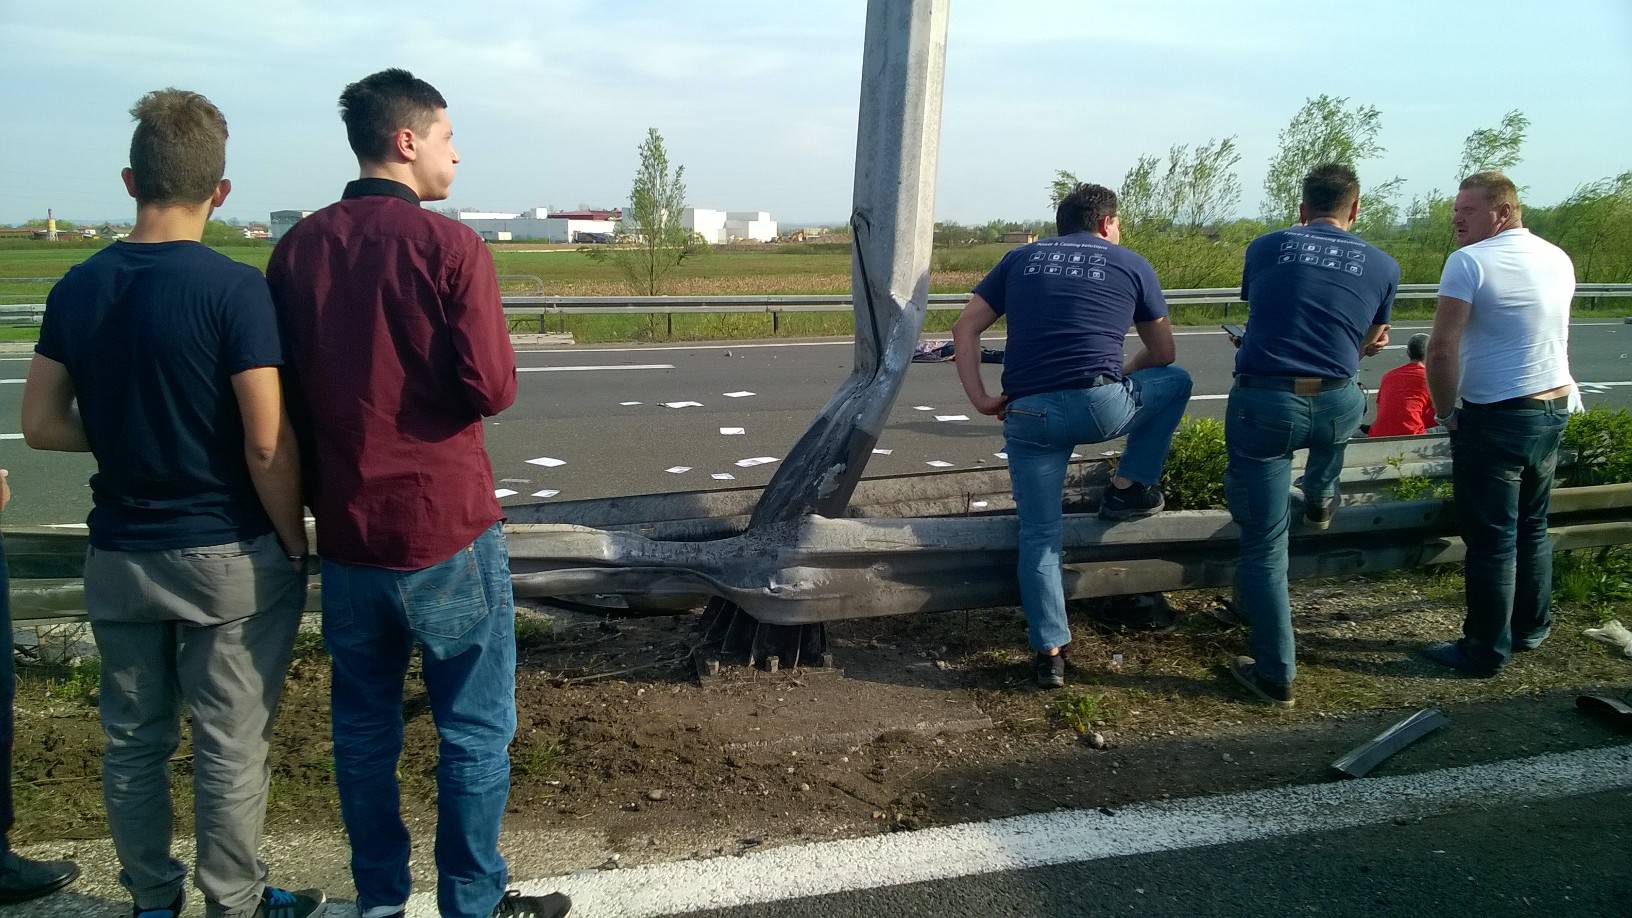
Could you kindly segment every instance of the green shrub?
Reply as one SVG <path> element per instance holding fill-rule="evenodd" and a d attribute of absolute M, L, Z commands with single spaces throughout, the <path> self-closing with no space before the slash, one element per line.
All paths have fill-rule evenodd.
<path fill-rule="evenodd" d="M 1186 418 L 1175 433 L 1160 484 L 1169 510 L 1191 510 L 1220 509 L 1225 506 L 1223 477 L 1227 466 L 1223 421 L 1209 418 Z"/>
<path fill-rule="evenodd" d="M 1569 484 L 1584 485 L 1632 482 L 1632 413 L 1624 409 L 1608 409 L 1601 406 L 1570 416 L 1563 437 L 1563 447 L 1575 455 L 1568 474 Z"/>
<path fill-rule="evenodd" d="M 1451 480 L 1437 480 L 1421 475 L 1406 475 L 1401 473 L 1392 489 L 1392 497 L 1396 500 L 1405 501 L 1431 499 L 1449 499 L 1454 494 Z M 1389 466 L 1400 472 L 1404 463 L 1404 456 L 1396 456 L 1385 460 Z"/>

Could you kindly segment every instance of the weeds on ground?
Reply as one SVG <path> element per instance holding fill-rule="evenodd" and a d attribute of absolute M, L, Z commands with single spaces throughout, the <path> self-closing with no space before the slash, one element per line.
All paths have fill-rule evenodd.
<path fill-rule="evenodd" d="M 1569 417 L 1563 437 L 1563 447 L 1576 457 L 1569 473 L 1570 484 L 1587 485 L 1632 482 L 1632 412 L 1624 409 L 1610 409 L 1599 406 Z"/>
<path fill-rule="evenodd" d="M 1451 480 L 1436 480 L 1420 474 L 1407 475 L 1403 472 L 1404 456 L 1393 456 L 1384 461 L 1397 472 L 1399 477 L 1391 490 L 1392 497 L 1396 500 L 1403 501 L 1436 499 L 1441 500 L 1450 499 L 1454 494 Z"/>
<path fill-rule="evenodd" d="M 558 738 L 533 735 L 524 738 L 519 738 L 513 743 L 511 753 L 512 771 L 519 776 L 530 778 L 547 778 L 553 775 L 560 769 L 564 747 Z"/>
<path fill-rule="evenodd" d="M 523 649 L 535 647 L 546 642 L 555 634 L 555 620 L 546 617 L 517 611 L 514 629 L 517 646 Z"/>
<path fill-rule="evenodd" d="M 1068 727 L 1077 734 L 1089 733 L 1095 723 L 1101 720 L 1101 707 L 1106 695 L 1068 691 L 1046 704 L 1045 709 L 1051 721 L 1063 727 Z"/>
<path fill-rule="evenodd" d="M 1224 476 L 1227 465 L 1223 422 L 1209 418 L 1185 418 L 1174 435 L 1159 486 L 1163 492 L 1168 510 L 1194 510 L 1217 509 L 1224 507 Z"/>
<path fill-rule="evenodd" d="M 46 684 L 46 695 L 52 699 L 92 705 L 96 704 L 99 691 L 101 671 L 100 659 L 94 658 L 86 658 L 74 662 L 65 667 L 65 674 L 61 679 L 55 678 L 49 679 Z"/>
<path fill-rule="evenodd" d="M 1555 552 L 1553 568 L 1553 593 L 1555 601 L 1583 607 L 1601 623 L 1615 617 L 1611 607 L 1632 602 L 1632 553 L 1622 547 L 1606 547 L 1597 549 Z"/>

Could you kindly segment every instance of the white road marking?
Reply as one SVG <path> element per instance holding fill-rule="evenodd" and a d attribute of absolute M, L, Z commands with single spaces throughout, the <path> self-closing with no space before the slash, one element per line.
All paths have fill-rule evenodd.
<path fill-rule="evenodd" d="M 0 433 L 0 440 L 19 440 L 24 439 L 24 434 L 20 433 Z"/>
<path fill-rule="evenodd" d="M 516 372 L 560 372 L 583 371 L 612 371 L 635 370 L 664 370 L 675 369 L 674 364 L 646 364 L 642 365 L 582 365 L 547 367 L 518 367 Z"/>
<path fill-rule="evenodd" d="M 517 884 L 525 895 L 560 889 L 574 898 L 574 915 L 584 918 L 648 918 L 1063 864 L 1334 831 L 1485 806 L 1510 809 L 1522 804 L 1632 787 L 1632 746 L 1622 745 L 1401 776 L 1284 787 L 1217 796 L 1136 804 L 1107 815 L 1097 810 L 1057 812 L 839 841 L 782 847 L 743 855 L 631 867 L 610 871 L 589 871 Z M 413 896 L 406 913 L 413 918 L 429 918 L 437 910 L 433 892 Z M 335 918 L 354 915 L 348 907 L 334 907 Z"/>

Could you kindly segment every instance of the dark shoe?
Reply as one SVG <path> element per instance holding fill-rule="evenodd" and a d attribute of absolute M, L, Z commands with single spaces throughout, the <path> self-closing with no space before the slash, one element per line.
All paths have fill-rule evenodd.
<path fill-rule="evenodd" d="M 262 902 L 254 914 L 255 918 L 314 918 L 323 914 L 326 907 L 326 896 L 321 889 L 306 889 L 293 891 L 267 886 L 263 893 Z"/>
<path fill-rule="evenodd" d="M 493 911 L 493 918 L 565 918 L 570 914 L 572 902 L 565 894 L 557 892 L 542 896 L 526 896 L 515 890 L 509 890 Z"/>
<path fill-rule="evenodd" d="M 1335 495 L 1327 498 L 1306 502 L 1304 513 L 1305 524 L 1312 529 L 1325 530 L 1329 528 L 1338 506 L 1338 499 Z"/>
<path fill-rule="evenodd" d="M 1038 687 L 1044 689 L 1053 689 L 1062 688 L 1065 684 L 1065 658 L 1063 653 L 1051 655 L 1044 653 L 1037 653 L 1035 660 L 1036 675 Z"/>
<path fill-rule="evenodd" d="M 179 918 L 185 903 L 185 889 L 182 889 L 171 904 L 167 906 L 156 908 L 143 909 L 133 906 L 132 911 L 133 918 Z"/>
<path fill-rule="evenodd" d="M 1290 685 L 1281 685 L 1264 680 L 1256 671 L 1254 658 L 1239 655 L 1228 666 L 1230 673 L 1243 687 L 1260 700 L 1283 707 L 1292 707 L 1295 703 Z"/>
<path fill-rule="evenodd" d="M 1123 520 L 1152 515 L 1162 510 L 1165 504 L 1162 492 L 1158 489 L 1135 483 L 1126 488 L 1106 487 L 1102 493 L 1098 516 L 1108 520 Z"/>
<path fill-rule="evenodd" d="M 1221 625 L 1228 628 L 1246 627 L 1249 623 L 1242 612 L 1233 600 L 1221 596 L 1216 598 L 1218 604 L 1209 610 L 1211 617 Z"/>
<path fill-rule="evenodd" d="M 1467 677 L 1474 678 L 1491 678 L 1498 674 L 1500 667 L 1493 667 L 1479 664 L 1468 656 L 1459 642 L 1447 641 L 1427 645 L 1421 652 L 1421 656 L 1438 665 L 1452 669 Z"/>
<path fill-rule="evenodd" d="M 0 903 L 17 903 L 45 896 L 66 886 L 79 876 L 79 870 L 74 863 L 66 861 L 37 861 L 23 858 L 8 850 L 0 859 Z"/>

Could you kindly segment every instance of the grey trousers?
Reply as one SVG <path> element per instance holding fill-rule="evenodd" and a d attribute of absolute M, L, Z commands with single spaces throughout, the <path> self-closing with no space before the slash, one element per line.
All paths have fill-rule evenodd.
<path fill-rule="evenodd" d="M 262 897 L 268 868 L 257 858 L 269 780 L 266 757 L 305 597 L 305 575 L 293 571 L 274 535 L 267 535 L 252 541 L 207 547 L 137 552 L 88 549 L 84 574 L 87 609 L 102 662 L 100 717 L 108 740 L 103 762 L 103 789 L 111 835 L 122 866 L 120 878 L 140 909 L 166 907 L 183 891 L 187 868 L 171 856 L 172 824 L 168 763 L 178 746 L 181 702 L 191 709 L 197 862 L 194 883 L 204 893 L 208 918 L 252 916 Z"/>

